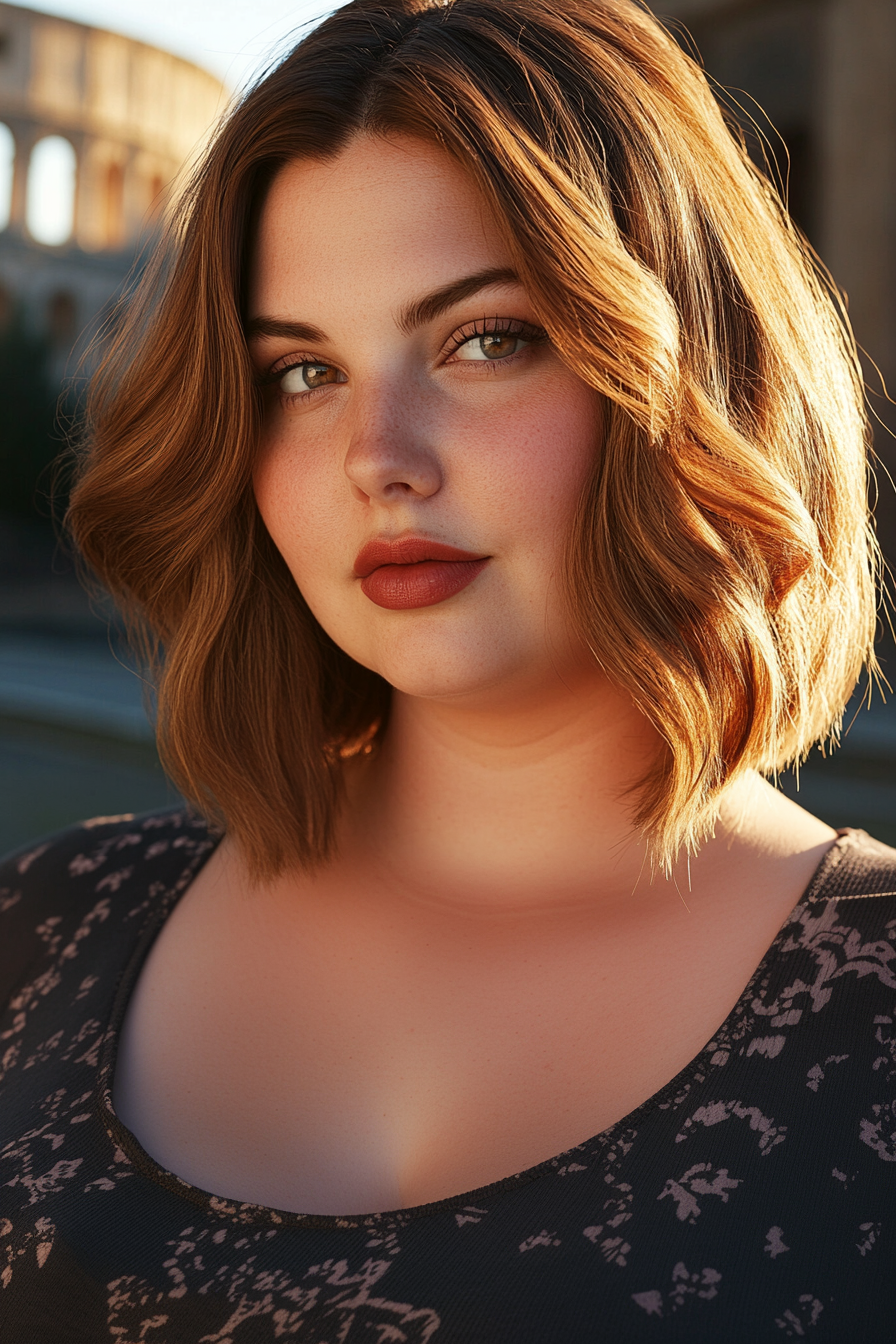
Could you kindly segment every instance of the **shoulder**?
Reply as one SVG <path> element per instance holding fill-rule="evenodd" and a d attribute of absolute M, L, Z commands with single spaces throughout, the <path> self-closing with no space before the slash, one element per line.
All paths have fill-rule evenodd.
<path fill-rule="evenodd" d="M 804 896 L 803 904 L 833 901 L 854 903 L 856 911 L 865 920 L 889 922 L 896 918 L 896 850 L 859 830 L 849 829 L 842 832 L 818 868 Z"/>
<path fill-rule="evenodd" d="M 868 1011 L 873 1007 L 869 989 L 871 981 L 878 983 L 884 998 L 879 1000 L 876 1011 L 891 1011 L 891 992 L 896 986 L 896 850 L 855 829 L 842 832 L 823 860 L 798 906 L 791 914 L 777 943 L 778 960 L 787 966 L 787 974 L 814 985 L 816 990 L 851 971 L 866 983 L 861 993 Z"/>
<path fill-rule="evenodd" d="M 187 879 L 218 838 L 203 820 L 182 806 L 151 814 L 95 818 L 17 850 L 0 861 L 0 1009 L 46 951 L 48 936 L 55 941 L 75 936 L 86 918 L 107 920 L 116 904 L 133 912 L 135 894 L 146 904 Z"/>

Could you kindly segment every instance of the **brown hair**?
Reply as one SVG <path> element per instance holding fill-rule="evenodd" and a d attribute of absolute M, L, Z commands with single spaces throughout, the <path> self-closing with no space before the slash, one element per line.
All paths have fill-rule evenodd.
<path fill-rule="evenodd" d="M 568 546 L 568 601 L 595 658 L 657 727 L 668 747 L 639 791 L 636 818 L 664 863 L 707 833 L 725 783 L 748 766 L 773 772 L 834 731 L 872 645 L 874 547 L 867 527 L 865 424 L 855 347 L 834 295 L 770 186 L 726 125 L 701 71 L 646 10 L 630 0 L 354 0 L 316 28 L 230 112 L 183 197 L 167 251 L 159 255 L 94 385 L 88 408 L 88 445 L 68 517 L 80 551 L 157 653 L 159 743 L 167 768 L 186 796 L 234 835 L 257 875 L 327 855 L 340 796 L 340 756 L 383 729 L 390 688 L 339 650 L 314 620 L 258 517 L 250 482 L 262 414 L 243 334 L 243 289 L 254 218 L 274 173 L 290 159 L 334 156 L 353 134 L 403 132 L 441 146 L 469 171 L 502 224 L 516 269 L 561 357 L 607 400 L 606 429 Z"/>

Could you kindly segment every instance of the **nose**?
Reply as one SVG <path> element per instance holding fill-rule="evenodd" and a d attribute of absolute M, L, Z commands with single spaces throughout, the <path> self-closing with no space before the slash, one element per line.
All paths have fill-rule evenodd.
<path fill-rule="evenodd" d="M 381 389 L 357 407 L 356 418 L 344 462 L 344 468 L 353 498 L 363 503 L 397 503 L 413 498 L 423 499 L 431 497 L 442 487 L 442 466 L 427 426 L 424 400 L 412 390 Z"/>

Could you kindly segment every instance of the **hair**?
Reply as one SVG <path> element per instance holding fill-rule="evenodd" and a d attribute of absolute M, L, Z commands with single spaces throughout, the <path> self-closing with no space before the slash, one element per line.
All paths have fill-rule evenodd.
<path fill-rule="evenodd" d="M 664 745 L 633 799 L 634 819 L 663 865 L 710 832 L 725 785 L 748 768 L 774 773 L 838 731 L 844 705 L 873 653 L 876 551 L 867 516 L 866 421 L 856 348 L 835 290 L 720 109 L 702 72 L 646 9 L 631 0 L 354 0 L 318 26 L 230 110 L 183 195 L 169 238 L 128 309 L 89 395 L 82 462 L 67 517 L 80 552 L 125 613 L 156 668 L 161 759 L 185 797 L 237 840 L 256 877 L 320 861 L 332 852 L 344 756 L 375 744 L 387 721 L 390 687 L 341 651 L 315 621 L 258 516 L 250 480 L 261 427 L 261 402 L 243 336 L 247 260 L 267 186 L 289 160 L 333 158 L 354 135 L 406 134 L 440 147 L 462 165 L 496 215 L 518 274 L 559 355 L 606 402 L 605 428 L 568 542 L 566 587 L 570 612 L 596 662 L 654 724 Z"/>

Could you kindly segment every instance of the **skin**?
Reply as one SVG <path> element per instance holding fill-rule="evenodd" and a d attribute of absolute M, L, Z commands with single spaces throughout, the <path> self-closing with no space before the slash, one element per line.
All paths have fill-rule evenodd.
<path fill-rule="evenodd" d="M 326 867 L 252 888 L 239 852 L 225 839 L 157 938 L 130 1002 L 115 1075 L 115 1107 L 153 1157 L 188 1180 L 222 1195 L 310 1213 L 359 1213 L 409 1206 L 471 1190 L 540 1162 L 598 1133 L 662 1087 L 705 1045 L 731 1009 L 836 833 L 750 774 L 728 790 L 715 836 L 668 881 L 651 877 L 626 792 L 658 750 L 655 734 L 624 693 L 607 682 L 579 644 L 560 599 L 561 550 L 602 427 L 600 402 L 545 342 L 506 340 L 507 357 L 487 362 L 476 342 L 459 345 L 483 320 L 538 325 L 524 290 L 506 276 L 409 327 L 406 309 L 461 278 L 510 266 L 500 232 L 464 173 L 437 149 L 401 138 L 355 140 L 331 163 L 291 163 L 275 179 L 262 214 L 251 287 L 252 355 L 269 395 L 255 487 L 260 513 L 317 619 L 344 650 L 395 686 L 391 727 L 380 753 L 351 763 L 338 854 Z M 365 597 L 351 567 L 359 548 L 373 537 L 426 536 L 491 558 L 473 584 L 440 605 L 385 611 Z M 314 338 L 278 333 L 271 321 L 316 327 Z"/>

